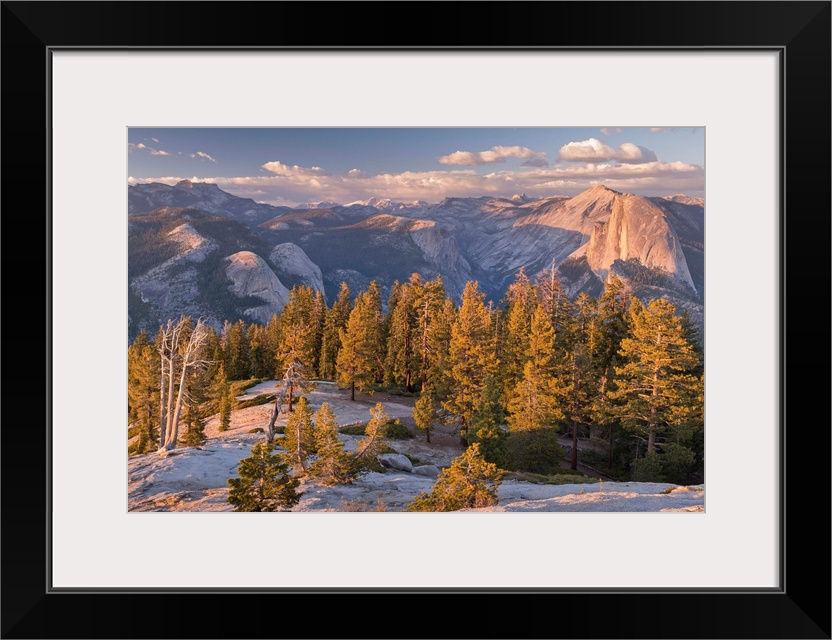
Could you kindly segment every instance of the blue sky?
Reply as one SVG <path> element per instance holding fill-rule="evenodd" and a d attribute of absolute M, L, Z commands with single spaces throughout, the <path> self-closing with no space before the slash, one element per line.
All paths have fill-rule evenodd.
<path fill-rule="evenodd" d="M 704 196 L 704 128 L 639 128 L 610 126 L 601 128 L 130 128 L 128 132 L 128 170 L 130 183 L 158 181 L 173 184 L 182 179 L 213 182 L 232 194 L 276 205 L 295 205 L 302 202 L 332 201 L 346 203 L 375 196 L 402 201 L 423 200 L 434 202 L 450 196 L 505 196 L 523 192 L 530 196 L 573 195 L 600 183 L 614 189 L 647 195 L 683 194 Z"/>

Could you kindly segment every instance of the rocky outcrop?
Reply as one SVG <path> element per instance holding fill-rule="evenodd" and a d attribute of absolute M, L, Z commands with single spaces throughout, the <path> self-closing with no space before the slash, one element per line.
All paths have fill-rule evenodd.
<path fill-rule="evenodd" d="M 437 477 L 440 473 L 439 468 L 434 465 L 422 465 L 413 467 L 412 473 L 423 476 L 430 477 Z"/>
<path fill-rule="evenodd" d="M 265 261 L 259 256 L 249 251 L 241 251 L 225 258 L 229 262 L 225 272 L 232 283 L 229 288 L 239 298 L 251 296 L 262 299 L 265 304 L 245 309 L 243 313 L 256 321 L 263 323 L 267 322 L 274 313 L 279 313 L 288 302 L 289 292 Z"/>
<path fill-rule="evenodd" d="M 321 292 L 325 290 L 321 270 L 307 255 L 300 247 L 292 243 L 284 243 L 275 246 L 271 252 L 269 258 L 279 273 L 287 276 L 291 279 L 296 279 L 301 284 Z"/>
<path fill-rule="evenodd" d="M 404 455 L 395 453 L 381 454 L 378 457 L 379 462 L 385 467 L 407 472 L 412 472 L 413 466 L 410 460 Z"/>
<path fill-rule="evenodd" d="M 695 287 L 689 271 L 681 245 L 663 210 L 644 197 L 627 194 L 618 196 L 613 200 L 611 215 L 607 221 L 596 223 L 588 242 L 571 255 L 575 258 L 585 255 L 591 269 L 602 281 L 606 280 L 610 268 L 616 260 L 636 259 L 645 267 L 663 270 L 695 291 Z"/>

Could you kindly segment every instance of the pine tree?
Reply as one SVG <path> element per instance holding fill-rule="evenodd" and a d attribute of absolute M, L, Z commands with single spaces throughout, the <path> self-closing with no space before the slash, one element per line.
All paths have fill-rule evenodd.
<path fill-rule="evenodd" d="M 250 457 L 242 460 L 238 468 L 239 477 L 227 480 L 230 489 L 227 501 L 234 506 L 234 511 L 243 512 L 269 512 L 289 510 L 299 502 L 302 493 L 298 492 L 299 480 L 289 475 L 289 467 L 279 454 L 273 454 L 274 446 L 261 441 L 253 446 Z"/>
<path fill-rule="evenodd" d="M 158 443 L 159 389 L 159 355 L 155 346 L 150 343 L 146 332 L 140 332 L 128 349 L 128 421 L 134 423 L 139 427 L 138 441 L 132 450 L 138 453 L 145 453 L 156 450 Z"/>
<path fill-rule="evenodd" d="M 566 421 L 572 432 L 572 450 L 570 468 L 577 471 L 578 457 L 578 432 L 581 425 L 592 425 L 594 416 L 593 405 L 597 391 L 597 377 L 593 369 L 588 349 L 582 342 L 575 342 L 562 368 L 561 378 L 567 382 L 570 390 L 564 397 L 563 407 Z"/>
<path fill-rule="evenodd" d="M 469 442 L 479 444 L 480 450 L 484 459 L 502 468 L 507 464 L 507 443 L 508 433 L 502 428 L 506 415 L 502 405 L 499 384 L 494 376 L 488 375 L 485 380 L 479 399 L 474 411 L 469 436 Z"/>
<path fill-rule="evenodd" d="M 430 493 L 420 493 L 408 507 L 408 511 L 444 512 L 470 508 L 482 508 L 497 504 L 497 491 L 501 483 L 502 473 L 495 465 L 486 461 L 479 452 L 479 444 L 474 443 L 452 462 L 451 466 L 441 472 Z"/>
<path fill-rule="evenodd" d="M 308 469 L 308 458 L 316 452 L 317 447 L 311 409 L 305 397 L 300 397 L 294 411 L 289 416 L 281 445 L 285 451 L 284 458 L 294 469 L 296 475 L 305 475 Z"/>
<path fill-rule="evenodd" d="M 321 310 L 314 291 L 311 287 L 300 285 L 291 289 L 288 301 L 282 312 L 280 322 L 280 335 L 277 352 L 277 371 L 285 371 L 292 363 L 298 363 L 305 369 L 310 377 L 315 375 L 319 357 L 318 334 Z"/>
<path fill-rule="evenodd" d="M 219 417 L 219 422 L 218 431 L 223 432 L 229 430 L 232 408 L 234 399 L 229 381 L 223 363 L 221 363 L 215 375 L 215 379 L 213 391 Z"/>
<path fill-rule="evenodd" d="M 246 339 L 246 324 L 242 319 L 235 323 L 226 322 L 223 333 L 223 348 L 226 370 L 230 380 L 243 380 L 249 378 L 249 362 L 248 343 Z"/>
<path fill-rule="evenodd" d="M 537 280 L 537 286 L 541 304 L 548 315 L 551 324 L 555 331 L 557 342 L 567 349 L 572 339 L 569 328 L 572 314 L 572 306 L 553 259 L 549 270 L 539 273 Z"/>
<path fill-rule="evenodd" d="M 463 291 L 462 302 L 457 319 L 452 328 L 450 344 L 449 364 L 451 369 L 451 375 L 449 395 L 443 406 L 460 419 L 460 437 L 466 445 L 466 431 L 469 425 L 486 376 L 495 372 L 496 368 L 488 309 L 484 303 L 485 295 L 478 290 L 478 283 L 469 281 Z"/>
<path fill-rule="evenodd" d="M 250 374 L 253 378 L 262 379 L 271 377 L 273 368 L 273 364 L 272 360 L 268 359 L 268 353 L 264 326 L 253 323 L 247 328 L 246 338 L 248 346 Z"/>
<path fill-rule="evenodd" d="M 324 403 L 315 415 L 315 434 L 318 458 L 312 465 L 310 471 L 312 476 L 319 479 L 324 485 L 330 486 L 340 484 L 347 484 L 353 481 L 357 474 L 357 469 L 353 456 L 344 450 L 344 446 L 338 435 L 338 427 L 335 416 L 328 403 Z"/>
<path fill-rule="evenodd" d="M 441 409 L 441 405 L 433 390 L 429 387 L 421 395 L 414 405 L 413 416 L 416 427 L 424 431 L 426 436 L 426 441 L 430 443 L 430 433 L 442 420 Z"/>
<path fill-rule="evenodd" d="M 370 411 L 371 419 L 367 424 L 365 428 L 365 437 L 358 441 L 356 459 L 357 463 L 365 468 L 375 462 L 376 458 L 382 451 L 386 445 L 385 438 L 387 425 L 390 421 L 390 417 L 386 412 L 384 405 L 378 402 Z"/>
<path fill-rule="evenodd" d="M 700 378 L 689 373 L 699 362 L 692 345 L 685 339 L 681 321 L 673 304 L 663 299 L 652 300 L 646 308 L 635 298 L 630 307 L 630 333 L 621 342 L 620 354 L 624 360 L 623 366 L 616 368 L 617 389 L 607 394 L 616 402 L 615 410 L 624 427 L 647 438 L 647 453 L 656 452 L 656 438 L 670 426 L 679 426 L 695 418 L 700 391 Z"/>
<path fill-rule="evenodd" d="M 439 400 L 443 403 L 449 397 L 452 386 L 452 381 L 450 359 L 450 345 L 453 326 L 456 322 L 457 310 L 453 300 L 447 298 L 428 303 L 428 311 L 427 328 L 422 330 L 426 332 L 421 338 L 424 342 L 420 348 L 425 355 L 422 379 L 422 388 L 431 387 Z"/>
<path fill-rule="evenodd" d="M 350 298 L 351 292 L 346 282 L 342 282 L 338 297 L 326 315 L 323 328 L 319 372 L 321 378 L 331 380 L 335 379 L 337 358 L 341 347 L 339 332 L 346 328 L 352 306 Z"/>
<path fill-rule="evenodd" d="M 509 286 L 506 296 L 507 309 L 501 349 L 501 374 L 504 387 L 507 397 L 522 377 L 525 364 L 528 358 L 529 340 L 532 316 L 539 303 L 537 292 L 532 285 L 523 268 L 518 271 L 514 282 Z"/>
<path fill-rule="evenodd" d="M 608 430 L 608 468 L 613 469 L 615 433 L 620 430 L 620 422 L 616 416 L 609 393 L 616 390 L 615 371 L 620 362 L 619 353 L 621 342 L 626 336 L 629 329 L 629 309 L 631 293 L 626 283 L 610 272 L 602 295 L 597 304 L 596 316 L 591 328 L 593 337 L 590 343 L 595 347 L 590 353 L 599 381 L 593 405 L 594 421 Z"/>
<path fill-rule="evenodd" d="M 373 288 L 374 293 L 370 295 L 370 290 L 359 294 L 349 317 L 346 328 L 340 331 L 341 348 L 338 354 L 336 381 L 342 385 L 351 385 L 351 400 L 355 400 L 355 388 L 366 392 L 376 379 L 376 372 L 380 353 L 383 347 L 380 341 L 381 331 L 381 321 L 380 302 L 378 298 L 378 285 Z"/>
<path fill-rule="evenodd" d="M 508 404 L 510 435 L 508 442 L 510 464 L 515 468 L 540 473 L 551 473 L 563 457 L 563 451 L 558 443 L 555 423 L 564 419 L 564 403 L 572 387 L 556 375 L 558 367 L 555 348 L 555 330 L 544 307 L 540 305 L 533 315 L 528 353 L 529 359 L 524 368 L 522 380 L 518 383 Z"/>
<path fill-rule="evenodd" d="M 418 322 L 418 305 L 422 295 L 423 286 L 419 274 L 414 272 L 409 282 L 397 286 L 391 294 L 386 321 L 387 327 L 387 355 L 385 361 L 384 383 L 388 386 L 398 386 L 410 391 L 414 390 L 414 385 L 420 373 L 420 362 Z"/>

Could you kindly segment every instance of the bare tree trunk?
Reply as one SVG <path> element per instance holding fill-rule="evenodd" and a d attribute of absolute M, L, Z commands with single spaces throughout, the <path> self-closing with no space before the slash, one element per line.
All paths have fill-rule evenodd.
<path fill-rule="evenodd" d="M 577 422 L 573 423 L 572 443 L 571 466 L 570 468 L 577 471 L 578 451 L 577 443 L 578 437 L 578 426 Z"/>
<path fill-rule="evenodd" d="M 611 422 L 609 425 L 609 441 L 608 464 L 608 469 L 611 470 L 613 465 L 613 425 Z"/>
<path fill-rule="evenodd" d="M 275 403 L 274 408 L 267 427 L 266 435 L 266 439 L 267 443 L 272 444 L 274 441 L 274 436 L 275 434 L 274 427 L 279 414 L 281 400 L 283 396 L 279 395 L 275 399 Z"/>
<path fill-rule="evenodd" d="M 188 367 L 187 362 L 183 362 L 178 393 L 174 413 L 170 418 L 168 432 L 164 449 L 169 450 L 175 448 L 178 437 L 178 426 L 180 413 L 185 391 L 185 384 Z"/>
<path fill-rule="evenodd" d="M 355 384 L 354 380 L 352 381 L 351 382 L 351 395 L 350 399 L 351 401 L 355 401 Z"/>
<path fill-rule="evenodd" d="M 164 442 L 165 448 L 169 441 L 172 427 L 171 419 L 172 420 L 174 398 L 175 380 L 175 361 L 173 351 L 171 351 L 171 357 L 169 361 L 168 372 L 169 384 L 168 391 L 166 415 L 167 420 L 166 424 Z"/>
<path fill-rule="evenodd" d="M 159 434 L 159 448 L 163 445 L 165 435 L 166 423 L 166 402 L 165 369 L 165 356 L 161 354 L 160 361 L 160 411 Z"/>

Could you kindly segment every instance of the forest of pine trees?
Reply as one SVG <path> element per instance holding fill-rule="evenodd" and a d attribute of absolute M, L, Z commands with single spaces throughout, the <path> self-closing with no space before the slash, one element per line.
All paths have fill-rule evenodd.
<path fill-rule="evenodd" d="M 700 479 L 703 468 L 703 358 L 696 326 L 665 299 L 643 303 L 632 296 L 625 282 L 611 275 L 599 300 L 582 294 L 570 302 L 554 267 L 533 281 L 521 269 L 500 304 L 489 303 L 476 282 L 468 282 L 459 304 L 446 295 L 441 276 L 426 282 L 416 273 L 406 282 L 393 284 L 384 303 L 379 285 L 373 281 L 365 291 L 353 292 L 344 283 L 331 307 L 321 293 L 303 285 L 292 288 L 288 305 L 265 325 L 236 321 L 218 331 L 202 321 L 185 317 L 161 327 L 155 335 L 139 334 L 128 347 L 129 402 L 128 421 L 135 439 L 131 454 L 201 443 L 203 423 L 211 415 L 220 414 L 220 429 L 228 428 L 235 381 L 281 378 L 289 364 L 299 363 L 308 379 L 333 380 L 352 394 L 384 389 L 417 395 L 415 419 L 426 440 L 439 424 L 455 426 L 462 445 L 476 444 L 483 459 L 503 469 L 549 474 L 565 460 L 575 470 L 579 462 L 617 478 L 688 483 Z M 304 449 L 327 448 L 333 456 L 322 473 L 333 483 L 349 472 L 341 467 L 330 428 L 316 441 L 308 431 L 309 409 L 298 405 L 293 464 L 305 467 Z M 578 456 L 577 440 L 588 438 L 603 445 L 604 452 L 582 450 Z M 571 453 L 563 446 L 564 438 L 571 439 Z"/>

